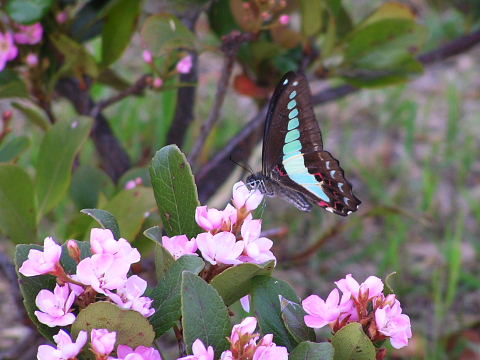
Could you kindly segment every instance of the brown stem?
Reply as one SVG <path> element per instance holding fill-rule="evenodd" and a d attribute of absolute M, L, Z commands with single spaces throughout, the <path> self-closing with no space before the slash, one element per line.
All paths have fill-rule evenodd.
<path fill-rule="evenodd" d="M 124 90 L 109 98 L 101 101 L 96 104 L 91 111 L 91 116 L 95 118 L 99 113 L 107 107 L 119 101 L 124 99 L 126 97 L 133 95 L 140 95 L 145 89 L 149 84 L 150 75 L 145 74 L 140 77 L 134 84 Z"/>
<path fill-rule="evenodd" d="M 221 108 L 224 102 L 236 55 L 240 46 L 245 42 L 252 40 L 254 35 L 249 33 L 243 34 L 238 31 L 233 31 L 228 35 L 223 37 L 222 51 L 226 54 L 221 72 L 221 76 L 218 84 L 214 102 L 210 113 L 206 121 L 201 127 L 199 136 L 190 153 L 189 160 L 190 164 L 194 167 L 197 160 L 201 153 L 207 139 L 214 126 L 219 119 Z"/>
<path fill-rule="evenodd" d="M 179 356 L 182 357 L 187 355 L 187 351 L 185 343 L 183 337 L 183 330 L 179 327 L 176 325 L 174 325 L 173 328 L 177 341 L 179 350 Z"/>
<path fill-rule="evenodd" d="M 226 146 L 222 149 L 206 164 L 195 174 L 199 189 L 199 197 L 202 201 L 206 201 L 221 185 L 230 175 L 234 168 L 233 164 L 229 159 L 236 154 L 242 155 L 244 159 L 247 152 L 245 148 L 245 141 L 250 138 L 250 143 L 255 144 L 260 140 L 261 136 L 259 131 L 263 126 L 266 113 L 266 106 L 260 112 L 251 119 L 243 129 L 228 142 Z M 457 38 L 452 41 L 433 50 L 417 57 L 417 59 L 425 65 L 440 61 L 467 51 L 480 42 L 480 30 Z M 359 89 L 350 85 L 342 85 L 337 87 L 329 88 L 313 95 L 312 102 L 313 106 L 336 100 L 358 91 Z"/>

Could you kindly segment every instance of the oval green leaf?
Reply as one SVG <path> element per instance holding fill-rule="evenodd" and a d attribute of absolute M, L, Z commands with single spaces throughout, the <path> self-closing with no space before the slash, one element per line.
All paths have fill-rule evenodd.
<path fill-rule="evenodd" d="M 193 49 L 194 47 L 195 36 L 179 19 L 172 15 L 164 13 L 151 16 L 144 23 L 141 33 L 144 41 L 149 50 L 152 51 L 155 56 L 161 56 L 167 54 L 172 51 L 179 48 L 186 49 Z"/>
<path fill-rule="evenodd" d="M 333 345 L 327 342 L 317 343 L 306 341 L 299 344 L 289 355 L 289 360 L 334 360 L 334 350 Z"/>
<path fill-rule="evenodd" d="M 173 236 L 185 234 L 190 238 L 195 237 L 201 230 L 195 222 L 195 212 L 196 208 L 199 204 L 196 186 L 191 170 L 190 166 L 184 155 L 176 145 L 168 145 L 157 151 L 152 161 L 150 172 L 153 190 L 164 228 L 168 236 Z"/>
<path fill-rule="evenodd" d="M 252 279 L 258 275 L 271 275 L 275 265 L 275 261 L 271 261 L 263 265 L 259 265 L 250 263 L 246 263 L 231 267 L 227 269 L 213 278 L 210 283 L 219 293 L 227 306 L 232 304 L 249 293 L 252 287 Z"/>
<path fill-rule="evenodd" d="M 13 161 L 19 157 L 21 153 L 27 149 L 31 145 L 30 139 L 26 136 L 15 136 L 13 137 L 8 137 L 5 141 L 0 147 L 0 162 L 9 162 Z"/>
<path fill-rule="evenodd" d="M 38 204 L 38 219 L 53 208 L 61 201 L 67 190 L 71 179 L 71 170 L 75 156 L 80 151 L 81 147 L 88 137 L 92 126 L 92 119 L 85 117 L 81 117 L 74 121 L 61 121 L 55 124 L 46 134 L 41 144 L 37 159 L 35 186 Z"/>
<path fill-rule="evenodd" d="M 114 190 L 114 186 L 110 177 L 101 169 L 97 167 L 89 165 L 81 165 L 74 170 L 69 193 L 78 210 L 92 208 L 96 208 L 98 205 L 100 194 L 102 193 L 109 199 Z"/>
<path fill-rule="evenodd" d="M 192 344 L 197 339 L 201 339 L 205 346 L 212 346 L 217 357 L 225 350 L 229 348 L 229 343 L 227 339 L 231 332 L 231 327 L 228 310 L 217 291 L 202 279 L 191 272 L 184 271 L 182 277 L 181 306 L 183 333 L 188 353 L 192 353 Z"/>
<path fill-rule="evenodd" d="M 26 98 L 29 96 L 28 91 L 26 85 L 22 79 L 14 72 L 5 68 L 4 70 L 0 72 L 0 99 L 5 98 L 19 97 L 20 98 Z"/>
<path fill-rule="evenodd" d="M 148 292 L 147 296 L 154 300 L 153 305 L 156 311 L 149 319 L 155 331 L 157 338 L 171 328 L 176 321 L 181 317 L 181 279 L 183 271 L 188 271 L 197 274 L 203 269 L 204 263 L 202 259 L 197 256 L 191 255 L 186 255 L 178 259 L 170 268 L 159 282 L 157 286 Z"/>
<path fill-rule="evenodd" d="M 351 323 L 336 332 L 332 339 L 332 344 L 335 350 L 334 360 L 375 360 L 376 354 L 375 348 L 371 341 L 364 332 L 360 323 Z"/>
<path fill-rule="evenodd" d="M 21 167 L 11 164 L 0 164 L 0 230 L 6 237 L 17 243 L 31 243 L 36 241 L 36 229 L 35 202 L 33 184 L 29 176 Z"/>
<path fill-rule="evenodd" d="M 280 294 L 281 310 L 281 315 L 285 325 L 290 334 L 294 337 L 297 342 L 308 341 L 315 341 L 316 339 L 315 333 L 313 329 L 306 326 L 304 321 L 304 317 L 306 313 L 300 304 L 290 301 L 284 298 Z"/>
<path fill-rule="evenodd" d="M 39 21 L 48 11 L 52 5 L 53 0 L 9 0 L 6 7 L 7 13 L 12 17 L 14 21 L 24 24 L 30 24 Z"/>
<path fill-rule="evenodd" d="M 81 213 L 88 215 L 95 219 L 102 227 L 102 228 L 111 230 L 114 236 L 114 238 L 118 240 L 121 236 L 120 228 L 117 221 L 113 215 L 109 212 L 105 210 L 97 209 L 82 209 Z"/>
<path fill-rule="evenodd" d="M 270 333 L 274 335 L 274 340 L 277 345 L 286 346 L 290 352 L 297 344 L 297 341 L 291 336 L 285 325 L 281 316 L 280 296 L 296 303 L 300 303 L 300 300 L 291 286 L 287 283 L 281 280 L 272 277 L 262 276 L 258 276 L 253 279 L 253 285 L 251 293 L 251 307 L 257 318 L 262 334 Z"/>
<path fill-rule="evenodd" d="M 17 102 L 12 102 L 12 106 L 18 110 L 24 115 L 26 119 L 30 121 L 41 129 L 46 131 L 52 126 L 48 119 L 45 115 L 41 113 L 39 109 L 33 106 Z"/>
<path fill-rule="evenodd" d="M 148 347 L 152 346 L 155 336 L 153 329 L 148 320 L 138 312 L 133 310 L 125 310 L 110 302 L 101 301 L 90 304 L 80 311 L 75 321 L 72 325 L 71 331 L 74 338 L 76 338 L 81 330 L 86 330 L 90 332 L 93 329 L 106 329 L 116 332 L 116 345 L 123 344 L 135 348 L 138 346 L 144 346 Z"/>

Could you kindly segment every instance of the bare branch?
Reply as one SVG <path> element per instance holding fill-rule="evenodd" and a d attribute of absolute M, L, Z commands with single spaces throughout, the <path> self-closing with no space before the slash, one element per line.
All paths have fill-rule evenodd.
<path fill-rule="evenodd" d="M 221 77 L 218 84 L 213 106 L 209 115 L 206 121 L 201 127 L 199 136 L 190 153 L 189 160 L 192 166 L 194 166 L 200 154 L 209 135 L 219 118 L 221 108 L 224 102 L 236 55 L 241 44 L 242 44 L 253 39 L 254 35 L 249 33 L 241 33 L 238 31 L 232 31 L 231 33 L 223 38 L 222 51 L 226 54 L 221 72 Z"/>

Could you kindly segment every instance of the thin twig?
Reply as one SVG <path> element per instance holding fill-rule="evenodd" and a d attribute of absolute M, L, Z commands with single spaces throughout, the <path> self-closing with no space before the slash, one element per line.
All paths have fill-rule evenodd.
<path fill-rule="evenodd" d="M 221 109 L 225 99 L 230 78 L 232 73 L 236 55 L 241 44 L 247 41 L 251 41 L 253 38 L 253 34 L 243 34 L 238 31 L 233 31 L 228 35 L 223 37 L 222 51 L 226 54 L 221 72 L 221 76 L 218 84 L 213 106 L 209 115 L 206 121 L 201 127 L 199 136 L 190 153 L 189 158 L 189 162 L 193 167 L 202 151 L 206 141 L 209 135 L 219 118 Z"/>
<path fill-rule="evenodd" d="M 95 118 L 99 113 L 107 107 L 129 96 L 134 95 L 140 95 L 150 83 L 149 80 L 152 76 L 145 74 L 140 77 L 136 82 L 125 90 L 121 91 L 109 98 L 98 102 L 93 108 L 91 112 L 91 116 Z"/>
<path fill-rule="evenodd" d="M 228 177 L 233 169 L 229 162 L 230 155 L 242 146 L 246 139 L 250 138 L 256 134 L 263 124 L 266 113 L 266 106 L 260 112 L 251 119 L 240 132 L 231 139 L 224 148 L 220 150 L 217 154 L 196 173 L 196 180 L 203 185 L 199 187 L 200 197 L 204 200 L 208 199 Z M 436 62 L 441 61 L 467 51 L 480 42 L 480 30 L 457 38 L 452 41 L 433 50 L 417 57 L 417 59 L 425 65 L 429 65 Z M 314 106 L 339 99 L 356 92 L 360 89 L 350 85 L 342 85 L 340 86 L 326 89 L 312 96 L 312 102 Z M 223 176 L 217 176 L 219 172 Z M 257 141 L 262 137 L 258 136 Z"/>

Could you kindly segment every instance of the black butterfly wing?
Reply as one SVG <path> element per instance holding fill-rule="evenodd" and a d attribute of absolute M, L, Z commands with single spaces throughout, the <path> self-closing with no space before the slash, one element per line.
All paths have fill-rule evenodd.
<path fill-rule="evenodd" d="M 262 161 L 263 165 L 263 174 L 277 181 L 279 184 L 301 193 L 311 201 L 331 212 L 344 216 L 357 210 L 360 200 L 353 194 L 351 184 L 344 178 L 344 172 L 339 163 L 329 152 L 324 151 L 320 129 L 316 120 L 311 102 L 311 95 L 307 80 L 303 74 L 289 72 L 281 80 L 274 93 L 268 111 L 264 136 Z"/>

